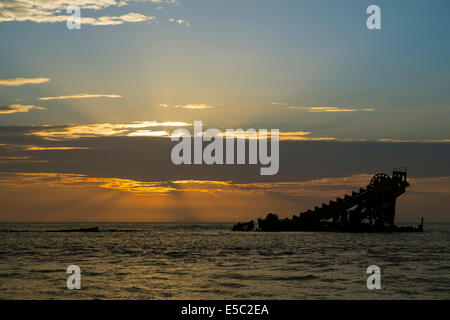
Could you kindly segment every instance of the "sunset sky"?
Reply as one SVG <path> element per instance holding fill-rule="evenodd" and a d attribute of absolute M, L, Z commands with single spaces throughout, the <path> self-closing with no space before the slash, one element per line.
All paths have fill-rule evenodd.
<path fill-rule="evenodd" d="M 398 201 L 397 221 L 416 222 L 424 215 L 425 221 L 450 222 L 450 40 L 449 0 L 399 1 L 199 0 L 5 0 L 0 2 L 0 221 L 245 221 L 273 212 L 290 216 L 367 185 L 372 175 L 379 172 L 392 173 L 393 166 L 406 164 L 411 187 Z M 177 128 L 192 130 L 194 120 L 202 120 L 205 128 L 279 129 L 283 138 L 280 145 L 280 172 L 274 176 L 259 176 L 259 165 L 221 166 L 175 166 L 169 158 L 173 143 L 168 136 Z M 82 25 L 80 30 L 69 30 L 66 25 L 66 9 L 69 4 L 81 6 Z M 372 4 L 380 5 L 382 15 L 382 30 L 368 30 L 366 8 Z"/>

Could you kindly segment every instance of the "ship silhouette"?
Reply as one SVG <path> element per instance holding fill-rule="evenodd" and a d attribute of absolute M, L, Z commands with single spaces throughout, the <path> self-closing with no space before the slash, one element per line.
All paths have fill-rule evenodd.
<path fill-rule="evenodd" d="M 281 231 L 324 231 L 347 232 L 423 232 L 423 217 L 420 226 L 399 227 L 394 224 L 396 204 L 396 199 L 403 194 L 410 185 L 407 181 L 407 171 L 405 167 L 394 169 L 391 177 L 384 173 L 379 173 L 373 176 L 367 187 L 338 198 L 327 203 L 323 203 L 321 207 L 316 207 L 312 210 L 308 210 L 297 215 L 293 215 L 291 219 L 280 219 L 277 214 L 269 213 L 264 219 L 258 218 L 258 231 L 276 232 Z M 254 231 L 255 224 L 253 220 L 246 223 L 238 223 L 233 226 L 232 231 Z"/>

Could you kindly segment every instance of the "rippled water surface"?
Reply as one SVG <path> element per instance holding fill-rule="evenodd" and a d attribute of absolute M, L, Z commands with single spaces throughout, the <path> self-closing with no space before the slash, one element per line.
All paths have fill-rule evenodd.
<path fill-rule="evenodd" d="M 450 299 L 450 224 L 426 224 L 424 233 L 374 234 L 316 233 L 311 232 L 297 233 L 232 233 L 229 224 L 154 224 L 0 224 L 0 229 L 25 230 L 30 232 L 0 232 L 0 299 L 400 299 Z M 366 286 L 366 267 L 374 264 L 381 268 L 381 290 L 368 290 Z M 67 290 L 67 267 L 74 264 L 81 268 L 81 290 Z M 102 232 L 94 233 L 48 233 L 43 230 L 98 226 Z M 127 230 L 131 232 L 117 232 L 112 230 Z"/>

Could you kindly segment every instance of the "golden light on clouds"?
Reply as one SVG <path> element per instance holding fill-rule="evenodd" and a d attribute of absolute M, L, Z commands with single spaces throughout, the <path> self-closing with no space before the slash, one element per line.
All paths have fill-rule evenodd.
<path fill-rule="evenodd" d="M 15 104 L 11 105 L 5 106 L 0 106 L 0 114 L 8 114 L 19 113 L 23 113 L 27 112 L 31 110 L 46 110 L 45 108 L 38 106 L 32 105 L 28 105 Z"/>
<path fill-rule="evenodd" d="M 331 193 L 345 193 L 361 187 L 365 187 L 373 176 L 368 174 L 363 174 L 339 178 L 325 178 L 294 182 L 267 182 L 235 183 L 231 181 L 199 180 L 150 181 L 139 181 L 128 179 L 91 177 L 83 174 L 51 173 L 6 173 L 0 175 L 0 183 L 4 184 L 8 184 L 16 186 L 24 184 L 45 184 L 60 187 L 74 187 L 89 186 L 109 189 L 113 189 L 142 195 L 149 194 L 164 194 L 172 192 L 189 192 L 212 193 L 216 194 L 221 192 L 228 193 L 232 192 L 264 194 L 281 194 L 295 196 L 309 196 L 313 194 L 324 193 L 328 195 Z M 450 183 L 450 177 L 441 177 L 439 178 L 414 179 L 414 184 L 423 181 L 430 183 L 433 182 L 443 182 Z"/>
<path fill-rule="evenodd" d="M 26 156 L 0 156 L 0 163 L 3 164 L 19 164 L 17 163 L 26 164 L 31 164 L 48 163 L 48 160 L 35 160 L 30 157 Z"/>
<path fill-rule="evenodd" d="M 272 105 L 289 109 L 315 113 L 325 113 L 332 112 L 330 113 L 343 112 L 370 112 L 375 111 L 375 108 L 367 107 L 363 108 L 349 107 L 327 106 L 302 106 L 290 105 L 289 103 L 282 101 L 272 102 Z"/>
<path fill-rule="evenodd" d="M 378 142 L 395 143 L 450 143 L 450 139 L 426 139 L 422 140 L 408 139 L 397 139 L 387 138 L 377 139 Z"/>
<path fill-rule="evenodd" d="M 311 132 L 303 131 L 282 131 L 278 132 L 279 140 L 282 141 L 330 141 L 337 139 L 333 137 L 310 137 Z M 222 132 L 219 134 L 223 137 L 227 137 L 239 139 L 247 139 L 252 140 L 270 138 L 272 137 L 272 133 L 269 129 L 265 135 L 260 135 L 257 130 L 254 134 L 242 131 L 226 132 Z"/>
<path fill-rule="evenodd" d="M 93 1 L 81 0 L 62 1 L 34 0 L 9 0 L 0 2 L 0 7 L 5 13 L 0 15 L 0 23 L 4 22 L 15 21 L 21 22 L 28 21 L 36 23 L 55 23 L 67 21 L 66 9 L 68 4 L 76 6 L 85 11 L 95 10 L 99 15 L 92 17 L 83 14 L 80 20 L 83 25 L 100 26 L 113 26 L 128 23 L 151 22 L 156 20 L 155 16 L 148 16 L 142 13 L 136 12 L 129 12 L 119 16 L 112 16 L 104 12 L 105 9 L 113 7 L 126 7 L 130 1 L 100 0 Z M 139 2 L 152 2 L 158 4 L 162 3 L 169 4 L 178 3 L 175 1 L 151 0 L 139 0 Z"/>
<path fill-rule="evenodd" d="M 30 135 L 38 136 L 48 140 L 69 139 L 74 139 L 82 137 L 112 136 L 123 134 L 128 131 L 117 126 L 112 124 L 107 123 L 105 124 L 78 125 L 69 126 L 61 128 L 39 130 L 31 132 Z"/>
<path fill-rule="evenodd" d="M 190 104 L 186 105 L 176 105 L 175 108 L 187 109 L 192 110 L 200 110 L 211 109 L 215 107 L 214 105 L 200 104 Z"/>
<path fill-rule="evenodd" d="M 99 98 L 120 98 L 124 97 L 122 95 L 112 94 L 91 94 L 79 93 L 81 94 L 68 95 L 64 96 L 46 97 L 37 98 L 37 100 L 47 101 L 52 100 L 57 100 L 78 99 Z"/>
<path fill-rule="evenodd" d="M 0 200 L 2 204 L 2 213 L 0 220 L 7 221 L 166 221 L 244 221 L 264 216 L 269 212 L 279 213 L 283 217 L 298 213 L 367 185 L 373 175 L 365 174 L 336 178 L 325 178 L 306 181 L 235 183 L 231 181 L 178 180 L 174 181 L 139 181 L 128 179 L 91 177 L 79 174 L 49 173 L 1 173 L 0 178 Z M 433 178 L 410 178 L 412 186 L 400 200 L 399 207 L 399 217 L 406 211 L 409 218 L 420 219 L 425 202 L 432 208 L 446 210 L 446 202 L 440 207 L 435 200 L 448 198 L 450 194 L 450 177 L 437 177 Z"/>
<path fill-rule="evenodd" d="M 170 134 L 166 131 L 159 131 L 143 130 L 139 130 L 130 133 L 126 136 L 135 137 L 162 137 L 167 136 Z"/>
<path fill-rule="evenodd" d="M 121 136 L 154 136 L 168 136 L 167 132 L 163 130 L 151 131 L 153 130 L 142 130 L 146 128 L 161 127 L 182 127 L 189 126 L 189 123 L 176 121 L 172 122 L 168 121 L 164 122 L 150 121 L 140 121 L 126 124 L 116 124 L 106 123 L 82 125 L 71 125 L 60 127 L 49 127 L 47 128 L 43 126 L 36 130 L 30 132 L 29 135 L 35 135 L 47 140 L 53 140 L 55 141 L 69 139 L 73 139 L 90 137 Z"/>
<path fill-rule="evenodd" d="M 20 86 L 28 84 L 40 84 L 45 83 L 50 81 L 50 79 L 48 78 L 14 78 L 10 79 L 0 79 L 0 86 Z"/>
<path fill-rule="evenodd" d="M 147 128 L 182 127 L 192 126 L 192 124 L 186 122 L 176 121 L 156 122 L 158 121 L 141 121 L 125 124 L 114 124 L 108 123 L 81 125 L 70 125 L 59 127 L 48 127 L 42 126 L 28 133 L 30 135 L 35 135 L 47 140 L 59 141 L 60 140 L 93 137 L 117 136 L 140 137 L 171 137 L 178 136 L 173 134 L 168 130 L 150 130 Z M 279 140 L 284 141 L 330 141 L 337 139 L 333 137 L 311 137 L 311 132 L 303 131 L 281 131 L 279 134 Z M 252 132 L 234 130 L 229 132 L 223 131 L 218 135 L 224 137 L 228 137 L 238 139 L 254 139 L 269 138 L 273 135 L 269 129 L 266 136 L 262 136 L 256 131 Z M 206 132 L 203 132 L 199 135 L 203 136 Z"/>
<path fill-rule="evenodd" d="M 189 126 L 190 124 L 186 122 L 176 121 L 156 122 L 158 121 L 136 121 L 136 122 L 128 124 L 117 124 L 116 126 L 120 128 L 137 128 L 156 127 L 176 127 Z"/>
<path fill-rule="evenodd" d="M 359 109 L 348 107 L 305 107 L 293 106 L 289 106 L 289 109 L 306 111 L 307 112 L 317 112 L 315 113 L 324 112 L 361 112 L 359 111 L 368 112 L 375 111 L 375 109 L 373 108 L 365 108 Z"/>
<path fill-rule="evenodd" d="M 50 147 L 32 146 L 25 146 L 25 148 L 24 149 L 28 151 L 44 151 L 63 150 L 87 150 L 91 148 L 89 147 Z"/>

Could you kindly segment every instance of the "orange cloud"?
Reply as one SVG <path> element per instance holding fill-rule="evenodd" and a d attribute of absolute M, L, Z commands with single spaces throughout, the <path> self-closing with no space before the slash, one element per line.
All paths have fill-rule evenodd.
<path fill-rule="evenodd" d="M 56 100 L 77 99 L 98 98 L 120 98 L 124 97 L 122 95 L 112 94 L 87 94 L 81 93 L 79 94 L 69 95 L 65 96 L 47 97 L 45 97 L 37 98 L 37 100 L 47 101 L 52 100 Z"/>
<path fill-rule="evenodd" d="M 139 181 L 128 179 L 91 177 L 81 174 L 53 173 L 2 173 L 0 177 L 0 183 L 17 186 L 24 184 L 45 184 L 60 187 L 92 186 L 109 189 L 113 189 L 142 195 L 149 194 L 163 194 L 177 192 L 224 193 L 238 192 L 243 193 L 268 194 L 280 194 L 294 196 L 305 196 L 318 195 L 329 196 L 333 194 L 340 195 L 367 186 L 372 176 L 371 174 L 362 174 L 337 178 L 325 178 L 291 182 L 270 182 L 236 183 L 231 181 L 197 180 L 151 181 Z M 414 185 L 423 186 L 419 188 L 415 187 L 415 192 L 423 192 L 427 191 L 450 193 L 450 177 L 437 177 L 433 178 L 411 178 L 410 182 Z M 435 188 L 429 189 L 432 184 Z"/>
<path fill-rule="evenodd" d="M 283 216 L 295 214 L 367 185 L 372 175 L 364 174 L 339 178 L 326 178 L 307 181 L 281 182 L 234 183 L 230 181 L 210 181 L 190 180 L 150 182 L 113 178 L 99 178 L 78 174 L 48 173 L 2 173 L 0 177 L 0 201 L 2 205 L 0 220 L 5 221 L 234 221 L 244 221 L 264 216 L 269 212 L 275 212 Z M 432 210 L 426 213 L 426 221 L 436 220 L 447 221 L 442 213 L 450 210 L 450 177 L 436 177 L 432 178 L 411 178 L 412 188 L 399 199 L 398 214 L 403 221 L 419 221 L 425 207 Z"/>
<path fill-rule="evenodd" d="M 48 78 L 14 78 L 10 79 L 0 79 L 0 86 L 20 86 L 28 84 L 40 84 L 45 83 L 50 81 L 50 79 Z"/>
<path fill-rule="evenodd" d="M 280 141 L 331 141 L 336 139 L 332 137 L 310 137 L 311 132 L 301 131 L 281 131 L 278 133 Z M 240 132 L 236 131 L 234 132 L 222 132 L 220 135 L 223 137 L 229 137 L 239 139 L 248 139 L 253 140 L 258 139 L 262 139 L 257 130 L 255 134 L 249 134 L 245 132 Z M 267 132 L 267 138 L 269 138 L 273 135 L 269 129 Z"/>
<path fill-rule="evenodd" d="M 30 151 L 44 151 L 61 150 L 84 150 L 91 149 L 88 147 L 49 147 L 31 146 L 27 146 L 26 145 L 25 150 Z"/>
<path fill-rule="evenodd" d="M 375 109 L 373 108 L 367 108 L 359 109 L 347 107 L 307 107 L 289 106 L 290 109 L 297 110 L 302 110 L 308 112 L 354 112 L 363 111 L 368 112 L 375 111 Z"/>
<path fill-rule="evenodd" d="M 31 110 L 46 110 L 45 108 L 38 106 L 31 105 L 27 105 L 13 104 L 15 105 L 1 106 L 0 107 L 0 114 L 5 114 L 22 113 L 27 112 Z"/>
<path fill-rule="evenodd" d="M 191 124 L 184 122 L 169 121 L 165 122 L 149 121 L 141 121 L 125 124 L 114 124 L 108 123 L 79 125 L 70 125 L 56 128 L 52 127 L 47 128 L 45 127 L 41 127 L 37 130 L 30 132 L 29 134 L 41 137 L 47 140 L 55 140 L 74 139 L 88 137 L 113 136 L 164 136 L 168 135 L 166 131 L 156 131 L 144 130 L 142 129 L 153 127 L 177 127 L 188 126 Z"/>
<path fill-rule="evenodd" d="M 132 132 L 128 134 L 127 135 L 127 136 L 134 137 L 160 137 L 167 136 L 169 135 L 167 131 L 161 131 L 143 130 L 140 130 Z"/>

